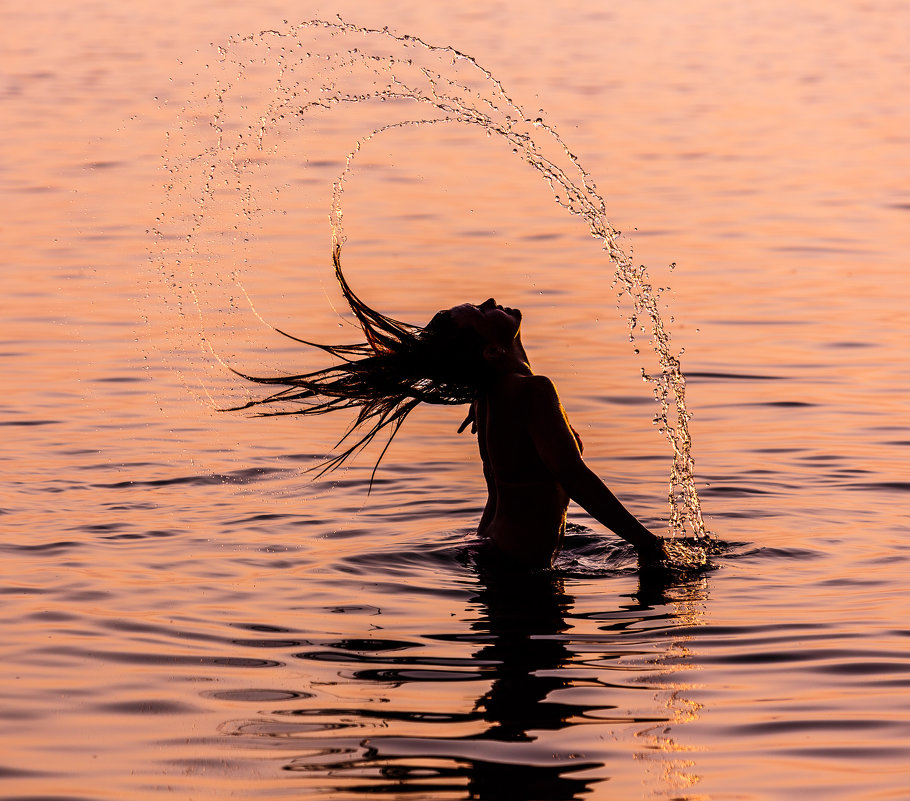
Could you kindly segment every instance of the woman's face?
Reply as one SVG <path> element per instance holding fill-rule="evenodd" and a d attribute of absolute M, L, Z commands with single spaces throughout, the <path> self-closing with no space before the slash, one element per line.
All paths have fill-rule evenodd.
<path fill-rule="evenodd" d="M 454 323 L 461 328 L 472 328 L 487 342 L 494 345 L 508 345 L 519 336 L 522 316 L 520 310 L 501 306 L 494 299 L 490 298 L 478 305 L 468 303 L 453 307 L 448 311 Z"/>

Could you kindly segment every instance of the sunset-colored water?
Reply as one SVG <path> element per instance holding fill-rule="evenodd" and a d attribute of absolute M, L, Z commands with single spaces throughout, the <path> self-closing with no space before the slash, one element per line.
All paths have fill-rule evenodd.
<path fill-rule="evenodd" d="M 302 6 L 105 2 L 20 4 L 3 16 L 0 103 L 2 119 L 0 487 L 3 612 L 0 622 L 0 799 L 305 798 L 890 800 L 910 798 L 910 627 L 906 597 L 910 369 L 904 352 L 910 242 L 910 8 L 898 2 L 642 3 L 628 5 L 463 2 L 456 10 L 405 1 Z M 234 138 L 319 69 L 297 24 L 337 13 L 351 23 L 454 47 L 484 67 L 528 118 L 552 126 L 596 185 L 622 252 L 646 267 L 685 377 L 695 482 L 708 529 L 730 546 L 709 571 L 668 585 L 640 584 L 632 553 L 578 509 L 556 571 L 514 585 L 477 567 L 471 545 L 485 496 L 474 442 L 457 432 L 463 408 L 420 408 L 402 428 L 366 494 L 378 446 L 316 483 L 307 472 L 334 445 L 348 419 L 255 418 L 216 410 L 254 395 L 224 365 L 256 373 L 315 368 L 321 359 L 268 327 L 324 342 L 356 340 L 331 271 L 333 185 L 358 140 L 402 115 L 401 101 L 336 105 L 269 129 L 235 181 L 236 138 L 211 166 L 192 158 L 219 133 Z M 524 338 L 534 369 L 554 378 L 593 469 L 650 528 L 666 533 L 672 448 L 656 417 L 648 330 L 629 341 L 630 293 L 618 294 L 610 255 L 511 146 L 477 126 L 428 124 L 392 130 L 365 143 L 344 183 L 344 271 L 359 295 L 384 312 L 419 324 L 454 303 L 491 297 L 524 310 Z M 438 69 L 452 81 L 465 77 L 457 60 Z"/>

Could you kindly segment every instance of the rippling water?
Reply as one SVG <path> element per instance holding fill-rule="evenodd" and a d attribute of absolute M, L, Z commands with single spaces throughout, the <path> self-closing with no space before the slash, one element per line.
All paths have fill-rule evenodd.
<path fill-rule="evenodd" d="M 174 9 L 139 1 L 72 9 L 64 3 L 16 7 L 5 19 L 0 297 L 2 582 L 0 799 L 107 799 L 269 797 L 503 798 L 510 798 L 905 799 L 910 781 L 910 628 L 906 621 L 908 396 L 905 338 L 909 233 L 908 9 L 895 2 L 772 2 L 759 8 L 651 2 L 624 8 L 470 4 L 445 12 L 402 0 L 376 9 L 352 1 L 339 8 L 347 20 L 452 45 L 489 67 L 529 113 L 541 108 L 596 180 L 625 247 L 651 269 L 687 380 L 697 479 L 708 526 L 733 547 L 715 559 L 715 570 L 662 586 L 640 581 L 631 554 L 578 511 L 556 571 L 527 582 L 488 574 L 477 558 L 472 530 L 483 504 L 482 479 L 458 409 L 422 409 L 399 434 L 368 497 L 370 456 L 316 485 L 301 471 L 323 456 L 345 421 L 298 424 L 214 413 L 206 393 L 243 392 L 197 342 L 181 336 L 181 287 L 157 289 L 147 255 L 163 198 L 165 140 L 188 98 L 208 87 L 219 42 L 278 26 L 288 11 L 194 2 Z M 525 310 L 525 338 L 534 367 L 555 379 L 592 465 L 647 524 L 663 531 L 671 452 L 651 421 L 656 411 L 598 245 L 500 144 L 458 129 L 404 132 L 364 154 L 345 192 L 346 269 L 358 292 L 388 314 L 422 323 L 439 308 L 491 295 Z M 301 336 L 345 338 L 329 264 L 331 183 L 372 111 L 313 118 L 286 159 L 261 165 L 261 183 L 282 195 L 285 214 L 261 214 L 249 245 L 214 207 L 205 225 L 224 227 L 207 252 L 222 287 L 243 257 L 244 286 L 265 320 Z M 206 340 L 240 367 L 304 369 L 314 359 L 264 328 L 240 299 L 205 311 Z"/>

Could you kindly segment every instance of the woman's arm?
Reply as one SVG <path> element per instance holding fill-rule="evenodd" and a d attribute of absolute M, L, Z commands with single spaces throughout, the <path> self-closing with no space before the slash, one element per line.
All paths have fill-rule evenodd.
<path fill-rule="evenodd" d="M 529 429 L 537 451 L 545 465 L 571 498 L 602 524 L 633 545 L 644 562 L 656 561 L 663 556 L 662 541 L 641 524 L 622 504 L 583 460 L 573 430 L 569 424 L 553 383 L 544 376 L 533 376 L 527 380 L 527 404 Z"/>

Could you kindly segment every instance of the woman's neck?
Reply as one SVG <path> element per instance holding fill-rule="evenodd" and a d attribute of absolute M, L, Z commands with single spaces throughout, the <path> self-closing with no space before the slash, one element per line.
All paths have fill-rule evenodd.
<path fill-rule="evenodd" d="M 527 355 L 520 341 L 517 338 L 513 343 L 511 349 L 503 353 L 496 363 L 495 367 L 497 374 L 501 377 L 516 375 L 529 376 L 533 374 Z"/>

